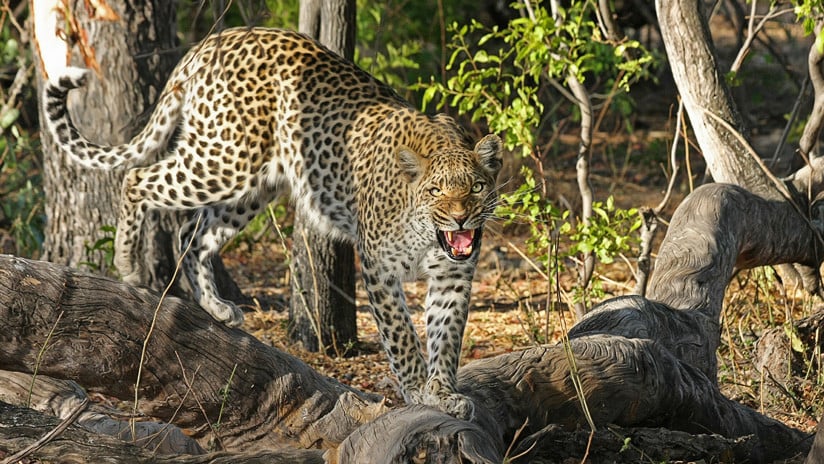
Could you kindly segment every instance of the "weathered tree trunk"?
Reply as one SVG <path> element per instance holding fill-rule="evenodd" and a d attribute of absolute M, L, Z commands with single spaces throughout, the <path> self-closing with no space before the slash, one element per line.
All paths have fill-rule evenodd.
<path fill-rule="evenodd" d="M 762 255 L 772 250 L 781 255 L 781 260 L 770 259 L 787 287 L 802 287 L 809 292 L 821 296 L 820 264 L 824 258 L 824 242 L 819 231 L 813 229 L 812 222 L 821 221 L 822 161 L 811 152 L 824 121 L 821 116 L 824 86 L 821 73 L 821 55 L 816 44 L 812 46 L 808 58 L 808 71 L 815 90 L 815 103 L 799 144 L 799 151 L 807 156 L 809 164 L 791 176 L 777 183 L 745 140 L 746 130 L 716 60 L 706 21 L 701 14 L 702 2 L 695 0 L 669 2 L 657 0 L 656 7 L 670 66 L 698 142 L 715 180 L 740 185 L 766 199 L 774 201 L 771 214 L 747 224 L 770 230 L 773 240 L 763 243 L 760 250 L 742 249 L 737 262 L 706 262 L 700 266 L 704 271 L 693 274 L 670 257 L 677 256 L 691 262 L 708 258 L 701 247 L 713 245 L 712 241 L 701 241 L 682 223 L 671 223 L 668 246 L 662 244 L 656 269 L 658 286 L 646 295 L 652 299 L 667 299 L 675 308 L 692 308 L 704 313 L 711 336 L 706 342 L 708 351 L 701 366 L 708 375 L 715 375 L 715 353 L 720 335 L 718 327 L 721 293 L 712 291 L 717 301 L 701 301 L 705 294 L 701 287 L 726 286 L 728 280 L 719 280 L 729 273 L 721 267 L 751 267 L 756 264 L 744 263 L 750 254 Z M 783 389 L 791 374 L 793 365 L 801 365 L 791 347 L 791 340 L 782 327 L 766 333 L 758 342 L 755 366 L 767 380 L 764 387 L 767 392 Z M 792 250 L 776 246 L 788 232 L 796 236 Z M 820 327 L 824 312 L 820 309 L 811 319 L 814 334 Z M 735 233 L 736 224 L 727 224 L 718 229 Z M 813 337 L 806 337 L 806 346 L 815 349 Z M 803 340 L 804 322 L 795 326 Z"/>
<path fill-rule="evenodd" d="M 280 447 L 330 446 L 345 437 L 352 425 L 346 413 L 352 409 L 364 420 L 369 420 L 383 409 L 374 397 L 354 391 L 315 372 L 295 358 L 265 346 L 242 330 L 229 329 L 213 320 L 205 311 L 172 296 L 161 302 L 156 293 L 100 277 L 82 274 L 44 262 L 33 262 L 3 256 L 0 277 L 0 315 L 2 338 L 0 369 L 25 372 L 75 380 L 89 391 L 105 393 L 125 401 L 135 400 L 135 384 L 138 390 L 136 411 L 182 426 L 207 448 L 209 440 L 226 449 L 272 449 Z M 144 339 L 148 339 L 145 356 L 141 361 Z M 33 349 L 27 353 L 21 351 L 24 345 Z M 373 405 L 374 412 L 369 415 L 367 405 Z M 157 320 L 151 319 L 157 307 Z M 318 421 L 329 426 L 320 428 Z M 14 302 L 15 295 L 23 298 Z"/>
<path fill-rule="evenodd" d="M 121 18 L 117 22 L 90 18 L 84 1 L 74 0 L 71 7 L 95 54 L 102 73 L 69 97 L 70 113 L 78 127 L 95 142 L 112 145 L 126 142 L 144 126 L 169 75 L 180 56 L 176 35 L 176 4 L 165 0 L 113 1 L 107 2 Z M 114 232 L 102 229 L 116 225 L 122 181 L 125 171 L 106 171 L 92 170 L 72 163 L 68 157 L 57 149 L 47 132 L 43 132 L 44 182 L 48 220 L 45 232 L 44 259 L 74 267 L 90 266 L 106 274 L 112 242 L 106 243 L 101 239 L 113 238 Z M 163 289 L 171 282 L 177 260 L 178 231 L 186 213 L 163 212 L 148 215 L 140 250 L 145 258 L 143 284 L 153 289 Z M 219 290 L 224 297 L 237 301 L 248 302 L 227 272 L 220 257 L 216 256 L 213 263 Z M 182 295 L 189 291 L 185 281 L 180 281 L 181 286 L 174 286 L 174 293 Z M 83 59 L 74 47 L 73 65 L 83 64 Z M 38 73 L 38 88 L 42 90 L 42 74 Z M 40 113 L 41 119 L 45 116 L 41 106 Z"/>
<path fill-rule="evenodd" d="M 736 134 L 746 134 L 743 121 L 732 98 L 725 80 L 725 74 L 719 65 L 703 9 L 703 3 L 698 0 L 688 0 L 676 2 L 656 0 L 656 10 L 669 65 L 699 146 L 715 181 L 743 185 L 753 192 L 769 198 L 777 198 L 777 192 L 765 173 L 749 152 L 749 147 Z M 717 118 L 727 123 L 730 128 L 724 126 Z"/>
<path fill-rule="evenodd" d="M 823 416 L 819 423 L 813 445 L 804 463 L 805 464 L 818 464 L 824 462 L 824 418 Z"/>
<path fill-rule="evenodd" d="M 563 345 L 535 348 L 470 363 L 459 371 L 459 389 L 476 403 L 476 416 L 472 423 L 458 421 L 426 407 L 408 407 L 373 421 L 385 409 L 377 398 L 355 391 L 317 373 L 299 361 L 257 341 L 243 331 L 216 324 L 202 311 L 172 297 L 158 305 L 157 294 L 46 263 L 3 257 L 0 266 L 0 369 L 28 372 L 75 380 L 89 390 L 106 393 L 126 401 L 134 400 L 134 383 L 139 383 L 138 411 L 184 428 L 205 447 L 211 442 L 228 450 L 257 451 L 287 447 L 302 448 L 316 446 L 330 449 L 326 457 L 335 462 L 403 462 L 419 450 L 429 450 L 431 459 L 498 462 L 522 425 L 527 424 L 515 444 L 525 450 L 535 442 L 535 463 L 546 450 L 542 438 L 559 426 L 575 428 L 585 423 L 574 385 L 568 355 Z M 809 436 L 721 396 L 708 360 L 714 324 L 706 315 L 717 314 L 720 298 L 735 263 L 743 267 L 795 259 L 805 240 L 789 234 L 778 237 L 762 225 L 776 215 L 775 205 L 736 186 L 715 184 L 697 189 L 677 212 L 672 222 L 690 225 L 706 256 L 686 260 L 666 252 L 658 258 L 664 268 L 675 267 L 667 261 L 679 262 L 686 275 L 701 275 L 711 267 L 720 269 L 712 285 L 680 285 L 685 277 L 654 273 L 650 288 L 674 287 L 691 296 L 688 300 L 658 292 L 663 301 L 655 302 L 636 296 L 617 298 L 601 304 L 570 332 L 570 347 L 590 414 L 598 428 L 614 423 L 623 427 L 658 426 L 694 433 L 715 433 L 732 438 L 753 435 L 752 441 L 737 449 L 741 458 L 763 463 L 807 450 L 810 445 Z M 137 380 L 142 339 L 149 338 L 141 382 Z M 695 299 L 707 307 L 674 307 L 673 303 Z M 153 308 L 159 307 L 157 322 L 149 334 Z"/>
<path fill-rule="evenodd" d="M 91 20 L 82 0 L 70 2 L 80 24 L 88 33 L 89 43 L 93 45 L 101 71 L 99 78 L 91 79 L 87 86 L 71 95 L 69 101 L 72 116 L 79 127 L 95 141 L 106 144 L 124 143 L 141 128 L 177 59 L 177 55 L 168 52 L 176 47 L 176 18 L 173 1 L 149 0 L 135 2 L 115 1 L 108 2 L 120 17 L 120 21 Z M 105 253 L 99 250 L 88 251 L 99 240 L 114 233 L 102 231 L 102 227 L 116 225 L 123 172 L 94 171 L 72 163 L 65 154 L 57 150 L 49 135 L 45 131 L 42 135 L 44 158 L 44 189 L 46 196 L 47 227 L 45 231 L 44 259 L 76 267 L 87 261 L 104 273 L 107 268 Z M 174 234 L 155 223 L 147 243 L 147 263 L 155 263 L 155 277 L 167 282 L 174 264 L 171 248 L 162 244 L 171 244 Z M 74 64 L 83 63 L 82 57 L 75 51 L 72 60 Z M 38 73 L 38 88 L 42 90 L 42 74 Z M 41 107 L 41 119 L 45 116 Z"/>
<path fill-rule="evenodd" d="M 197 442 L 190 438 L 179 428 L 167 423 L 142 420 L 131 421 L 124 418 L 123 412 L 91 402 L 83 389 L 76 382 L 56 379 L 42 375 L 34 375 L 18 372 L 0 371 L 0 402 L 27 406 L 42 413 L 71 421 L 93 433 L 113 436 L 123 441 L 130 442 L 151 450 L 158 454 L 203 454 L 204 450 Z"/>
<path fill-rule="evenodd" d="M 357 341 L 356 308 L 354 299 L 355 289 L 355 260 L 353 246 L 335 240 L 311 227 L 301 211 L 297 209 L 294 222 L 292 254 L 292 287 L 290 307 L 290 339 L 301 342 L 308 351 L 326 351 L 332 354 L 343 354 L 350 344 Z M 302 0 L 300 4 L 300 31 L 309 34 L 340 55 L 351 60 L 354 56 L 356 4 L 354 0 Z"/>
<path fill-rule="evenodd" d="M 767 199 L 780 200 L 792 197 L 794 201 L 803 201 L 805 190 L 789 191 L 775 184 L 767 170 L 747 142 L 747 131 L 724 78 L 725 74 L 718 64 L 707 21 L 703 15 L 703 3 L 698 0 L 690 0 L 675 2 L 656 0 L 656 9 L 670 68 L 704 158 L 715 181 L 740 185 Z M 799 286 L 814 294 L 821 292 L 818 267 L 810 264 L 810 259 L 805 263 L 787 263 L 778 267 L 779 274 L 788 285 Z M 799 214 L 806 214 L 806 210 L 799 208 Z M 810 253 L 815 254 L 815 247 L 810 247 Z"/>

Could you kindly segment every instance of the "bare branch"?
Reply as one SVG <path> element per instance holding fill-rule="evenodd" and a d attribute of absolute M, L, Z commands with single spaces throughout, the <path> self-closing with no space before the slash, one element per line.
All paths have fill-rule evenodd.
<path fill-rule="evenodd" d="M 817 39 L 810 48 L 808 56 L 808 68 L 809 76 L 814 92 L 814 100 L 813 107 L 801 138 L 799 141 L 799 151 L 806 159 L 811 159 L 817 156 L 813 151 L 824 123 L 824 72 L 822 72 L 822 62 L 824 58 L 819 46 L 820 42 Z M 815 34 L 818 38 L 824 24 L 820 20 L 815 27 Z"/>

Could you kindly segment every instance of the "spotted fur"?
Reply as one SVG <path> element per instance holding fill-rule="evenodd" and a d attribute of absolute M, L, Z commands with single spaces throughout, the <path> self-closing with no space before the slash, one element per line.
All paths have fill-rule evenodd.
<path fill-rule="evenodd" d="M 497 202 L 495 181 L 501 164 L 500 139 L 494 135 L 485 136 L 473 147 L 459 126 L 447 115 L 427 116 L 415 110 L 387 86 L 304 35 L 288 31 L 246 27 L 215 34 L 187 54 L 173 72 L 146 127 L 127 144 L 103 147 L 86 140 L 74 126 L 67 111 L 67 92 L 86 83 L 86 72 L 73 67 L 46 87 L 46 126 L 60 146 L 77 162 L 95 169 L 130 168 L 124 178 L 116 239 L 116 265 L 124 281 L 139 284 L 143 262 L 136 252 L 146 212 L 153 209 L 196 211 L 195 218 L 181 229 L 181 243 L 192 245 L 183 266 L 199 303 L 216 319 L 234 327 L 242 322 L 243 314 L 232 302 L 222 299 L 216 290 L 209 259 L 286 185 L 294 202 L 320 230 L 356 245 L 361 258 L 363 278 L 384 345 L 407 401 L 434 405 L 461 417 L 472 416 L 472 403 L 455 391 L 457 366 L 483 224 Z M 406 306 L 401 281 L 422 276 L 429 280 L 426 308 L 427 364 Z"/>

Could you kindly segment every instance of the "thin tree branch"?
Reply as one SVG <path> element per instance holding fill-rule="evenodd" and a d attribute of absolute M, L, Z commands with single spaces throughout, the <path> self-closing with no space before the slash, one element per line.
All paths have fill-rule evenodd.
<path fill-rule="evenodd" d="M 824 120 L 824 75 L 821 68 L 824 58 L 817 44 L 817 39 L 810 48 L 808 56 L 808 67 L 809 77 L 814 90 L 814 100 L 813 107 L 801 138 L 799 141 L 799 152 L 808 159 L 813 157 L 812 151 L 818 139 Z M 823 24 L 820 20 L 815 27 L 815 36 L 818 37 L 821 32 Z"/>

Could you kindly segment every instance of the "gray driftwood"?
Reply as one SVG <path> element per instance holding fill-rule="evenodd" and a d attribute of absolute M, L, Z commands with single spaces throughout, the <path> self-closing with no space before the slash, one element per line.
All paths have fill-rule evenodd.
<path fill-rule="evenodd" d="M 195 455 L 186 454 L 168 455 L 158 453 L 151 448 L 138 447 L 115 438 L 93 432 L 83 427 L 73 424 L 37 449 L 32 455 L 44 462 L 58 462 L 62 464 L 83 464 L 90 463 L 103 464 L 144 463 L 173 464 L 198 464 L 202 463 L 219 464 L 323 464 L 322 451 L 290 449 L 240 453 L 219 452 Z M 8 449 L 20 450 L 38 442 L 45 431 L 52 430 L 60 425 L 60 419 L 26 408 L 17 407 L 0 401 L 0 462 L 5 463 L 11 457 L 11 453 L 6 454 Z"/>
<path fill-rule="evenodd" d="M 179 428 L 171 424 L 148 420 L 144 417 L 137 416 L 133 419 L 122 411 L 91 402 L 83 388 L 73 381 L 56 379 L 41 375 L 34 376 L 18 372 L 0 371 L 0 401 L 17 405 L 26 405 L 37 411 L 66 420 L 76 414 L 72 422 L 92 432 L 112 436 L 151 450 L 156 454 L 164 455 L 184 453 L 189 454 L 201 454 L 205 451 L 197 442 L 189 437 Z"/>
<path fill-rule="evenodd" d="M 818 424 L 816 436 L 815 437 L 814 442 L 804 463 L 805 464 L 818 464 L 824 462 L 824 417 Z"/>
<path fill-rule="evenodd" d="M 383 409 L 377 398 L 351 389 L 317 373 L 296 358 L 266 346 L 240 329 L 229 329 L 209 318 L 203 310 L 176 298 L 161 300 L 154 292 L 42 262 L 30 261 L 5 256 L 0 259 L 0 345 L 0 369 L 32 373 L 36 367 L 40 375 L 74 380 L 91 392 L 99 392 L 127 401 L 133 399 L 144 340 L 149 337 L 139 385 L 138 412 L 174 423 L 205 444 L 211 439 L 224 449 L 271 449 L 281 447 L 326 447 L 339 442 L 351 431 L 351 424 L 366 421 L 378 415 Z M 350 417 L 348 410 L 356 410 L 360 417 Z M 157 307 L 158 318 L 152 325 L 152 316 Z"/>
<path fill-rule="evenodd" d="M 208 450 L 216 448 L 245 455 L 279 449 L 323 449 L 328 462 L 362 462 L 366 455 L 376 462 L 407 462 L 413 455 L 429 453 L 430 462 L 500 462 L 505 453 L 528 451 L 530 439 L 539 445 L 558 430 L 576 430 L 586 423 L 570 379 L 570 364 L 563 345 L 539 347 L 470 363 L 459 372 L 460 388 L 476 401 L 477 415 L 472 423 L 458 421 L 426 407 L 403 408 L 379 418 L 387 410 L 378 397 L 359 392 L 317 373 L 297 359 L 261 343 L 243 331 L 214 322 L 201 309 L 176 298 L 159 299 L 156 293 L 48 263 L 3 256 L 0 260 L 0 369 L 73 380 L 90 392 L 98 392 L 132 402 L 144 339 L 149 338 L 139 385 L 138 413 L 175 424 Z M 693 433 L 717 434 L 734 440 L 715 441 L 720 452 L 761 463 L 807 452 L 812 437 L 723 397 L 716 386 L 714 352 L 719 340 L 718 317 L 724 289 L 736 268 L 803 259 L 813 235 L 804 233 L 805 223 L 789 235 L 770 223 L 795 220 L 786 203 L 763 200 L 738 187 L 718 184 L 698 188 L 676 212 L 650 282 L 650 299 L 632 296 L 608 300 L 572 329 L 570 345 L 592 417 L 601 432 L 611 423 L 623 427 L 659 427 Z M 532 462 L 557 462 L 544 445 L 530 449 Z M 3 438 L 0 450 L 11 453 L 16 445 Z M 609 457 L 592 455 L 593 463 Z M 709 447 L 694 456 L 707 456 Z"/>

